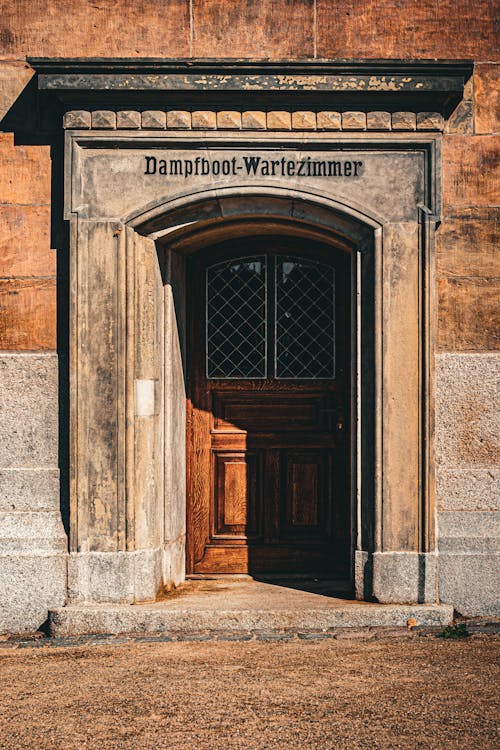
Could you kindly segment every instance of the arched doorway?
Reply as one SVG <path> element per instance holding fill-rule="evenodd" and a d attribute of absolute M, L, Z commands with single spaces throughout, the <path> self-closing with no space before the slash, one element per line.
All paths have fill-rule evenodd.
<path fill-rule="evenodd" d="M 187 277 L 188 322 L 187 355 L 188 386 L 187 429 L 187 573 L 305 574 L 326 577 L 346 584 L 350 580 L 351 556 L 351 335 L 351 253 L 317 241 L 270 234 L 228 240 L 199 250 L 189 259 Z"/>
<path fill-rule="evenodd" d="M 290 237 L 305 243 L 316 241 L 351 257 L 351 383 L 348 422 L 351 427 L 350 464 L 351 530 L 350 581 L 358 598 L 375 596 L 381 601 L 431 601 L 435 591 L 435 556 L 431 548 L 433 515 L 429 476 L 422 477 L 425 435 L 429 432 L 427 391 L 423 391 L 426 314 L 418 290 L 431 231 L 414 218 L 402 224 L 395 216 L 377 217 L 351 204 L 286 187 L 224 188 L 162 200 L 126 218 L 122 230 L 113 219 L 82 222 L 76 226 L 73 311 L 80 323 L 79 336 L 73 339 L 78 356 L 73 358 L 73 446 L 72 563 L 79 570 L 112 559 L 117 571 L 129 564 L 122 587 L 109 592 L 117 600 L 139 601 L 153 597 L 164 586 L 176 585 L 185 579 L 186 541 L 186 394 L 187 356 L 185 314 L 191 300 L 186 269 L 195 253 L 227 239 L 237 243 L 236 257 L 244 237 L 261 235 Z M 104 296 L 99 308 L 88 303 L 91 287 Z M 105 346 L 112 334 L 116 347 Z M 100 501 L 89 504 L 90 495 Z"/>

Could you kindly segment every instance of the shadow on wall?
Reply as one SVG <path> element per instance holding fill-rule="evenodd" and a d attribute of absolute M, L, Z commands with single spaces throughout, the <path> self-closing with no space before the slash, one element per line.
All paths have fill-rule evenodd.
<path fill-rule="evenodd" d="M 25 63 L 17 63 L 7 66 L 13 69 L 7 80 L 0 101 L 0 114 L 3 118 L 0 123 L 0 131 L 14 134 L 14 146 L 49 146 L 51 166 L 50 184 L 51 202 L 50 227 L 50 247 L 56 254 L 57 351 L 58 355 L 59 410 L 58 418 L 59 424 L 58 459 L 60 474 L 60 503 L 62 519 L 65 531 L 69 536 L 69 223 L 63 219 L 64 201 L 64 135 L 61 125 L 62 112 L 60 103 L 53 97 L 47 98 L 41 108 L 36 78 L 31 68 Z M 33 175 L 34 180 L 40 176 Z"/>

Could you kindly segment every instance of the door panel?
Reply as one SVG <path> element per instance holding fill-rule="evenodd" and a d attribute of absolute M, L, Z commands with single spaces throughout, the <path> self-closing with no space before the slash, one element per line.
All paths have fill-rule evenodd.
<path fill-rule="evenodd" d="M 265 237 L 238 241 L 237 253 L 231 243 L 209 248 L 192 259 L 190 269 L 189 386 L 188 417 L 188 573 L 309 573 L 347 579 L 349 572 L 350 529 L 349 514 L 349 426 L 346 422 L 348 398 L 349 320 L 349 257 L 323 245 Z"/>
<path fill-rule="evenodd" d="M 283 431 L 295 431 L 299 428 L 309 430 L 322 430 L 326 405 L 326 399 L 323 393 L 302 395 L 299 393 L 281 394 L 261 392 L 247 393 L 237 392 L 233 393 L 223 392 L 219 393 L 215 392 L 213 399 L 214 431 L 219 432 L 242 431 L 262 432 L 269 429 Z"/>
<path fill-rule="evenodd" d="M 214 522 L 213 539 L 245 539 L 256 535 L 258 530 L 258 523 L 260 500 L 258 462 L 258 457 L 255 453 L 241 452 L 226 452 L 214 451 Z"/>
<path fill-rule="evenodd" d="M 296 531 L 313 533 L 320 529 L 324 528 L 325 518 L 324 505 L 329 503 L 329 494 L 324 486 L 327 474 L 323 456 L 316 451 L 307 453 L 286 452 L 286 481 L 284 486 L 285 494 L 285 511 L 284 536 Z"/>

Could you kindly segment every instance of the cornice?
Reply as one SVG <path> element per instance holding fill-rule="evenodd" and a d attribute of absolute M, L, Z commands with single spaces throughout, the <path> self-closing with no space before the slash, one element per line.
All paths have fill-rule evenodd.
<path fill-rule="evenodd" d="M 337 110 L 367 106 L 375 109 L 439 111 L 446 115 L 462 97 L 464 86 L 473 71 L 472 62 L 467 60 L 343 60 L 295 61 L 285 60 L 268 62 L 235 60 L 168 60 L 152 58 L 128 59 L 79 58 L 73 59 L 51 58 L 28 58 L 29 62 L 37 72 L 38 90 L 74 105 L 78 102 L 110 102 L 124 104 L 131 102 L 171 101 L 174 97 L 184 102 L 196 104 L 200 96 L 207 97 L 214 106 L 232 96 L 243 102 L 247 100 L 270 101 L 288 104 L 304 104 Z"/>

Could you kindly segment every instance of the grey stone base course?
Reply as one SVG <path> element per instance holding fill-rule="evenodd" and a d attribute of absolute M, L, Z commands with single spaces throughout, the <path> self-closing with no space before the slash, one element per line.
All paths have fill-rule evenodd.
<path fill-rule="evenodd" d="M 125 603 L 130 604 L 147 601 L 153 601 L 161 590 L 166 586 L 176 586 L 183 582 L 185 577 L 185 557 L 184 540 L 180 539 L 168 543 L 162 548 L 129 552 L 98 552 L 70 553 L 68 563 L 68 600 L 74 604 Z"/>
<path fill-rule="evenodd" d="M 49 608 L 62 606 L 66 600 L 66 575 L 67 543 L 60 513 L 58 454 L 58 359 L 56 353 L 0 352 L 0 633 L 25 633 L 39 628 L 46 620 Z"/>
<path fill-rule="evenodd" d="M 500 615 L 500 554 L 484 554 L 469 552 L 442 552 L 439 558 L 439 581 L 440 601 L 452 604 L 457 612 L 464 616 L 487 615 Z"/>
<path fill-rule="evenodd" d="M 67 540 L 59 511 L 25 512 L 11 511 L 13 512 L 0 512 L 0 554 L 35 554 L 66 553 L 67 547 Z"/>
<path fill-rule="evenodd" d="M 468 468 L 464 469 L 457 467 L 448 468 L 443 466 L 436 466 L 436 491 L 439 502 L 439 511 L 500 511 L 500 468 L 493 466 L 489 468 Z"/>
<path fill-rule="evenodd" d="M 162 586 L 161 565 L 161 549 L 143 550 L 132 552 L 100 552 L 70 553 L 68 561 L 68 600 L 74 603 L 134 603 L 140 601 L 150 601 L 155 599 Z"/>
<path fill-rule="evenodd" d="M 435 441 L 437 492 L 438 508 L 448 508 L 452 510 L 473 510 L 472 504 L 477 504 L 477 509 L 489 509 L 490 486 L 499 467 L 498 445 L 500 438 L 500 425 L 496 397 L 500 381 L 500 353 L 449 353 L 436 355 L 436 437 Z M 478 493 L 473 497 L 469 496 L 471 490 Z"/>
<path fill-rule="evenodd" d="M 10 353 L 0 352 L 0 412 L 2 416 L 0 420 L 0 469 L 8 468 L 35 469 L 46 468 L 55 469 L 58 464 L 58 359 L 55 353 L 36 354 L 30 353 Z M 16 489 L 6 487 L 4 482 L 1 495 L 7 496 Z M 32 490 L 26 488 L 31 496 Z"/>
<path fill-rule="evenodd" d="M 106 633 L 111 634 L 142 633 L 219 631 L 275 631 L 288 628 L 316 631 L 331 628 L 355 628 L 379 626 L 405 627 L 413 617 L 418 625 L 433 626 L 444 626 L 451 623 L 453 618 L 453 607 L 444 605 L 421 605 L 405 606 L 365 604 L 354 603 L 327 609 L 259 611 L 255 610 L 194 610 L 168 607 L 140 605 L 136 606 L 69 606 L 49 612 L 50 631 L 53 636 L 63 636 Z"/>
<path fill-rule="evenodd" d="M 459 553 L 467 552 L 481 554 L 500 553 L 500 513 L 495 511 L 485 512 L 456 512 L 448 511 L 438 513 L 438 541 L 440 553 L 446 552 Z"/>
<path fill-rule="evenodd" d="M 387 552 L 374 552 L 373 557 L 373 596 L 379 603 L 437 603 L 437 555 L 433 553 Z"/>
<path fill-rule="evenodd" d="M 49 511 L 59 511 L 60 507 L 59 486 L 59 470 L 55 468 L 0 468 L 0 511 L 36 512 Z"/>
<path fill-rule="evenodd" d="M 17 553 L 13 555 L 0 555 L 0 633 L 23 633 L 37 630 L 47 619 L 49 609 L 63 606 L 66 599 L 66 554 L 26 555 Z"/>

